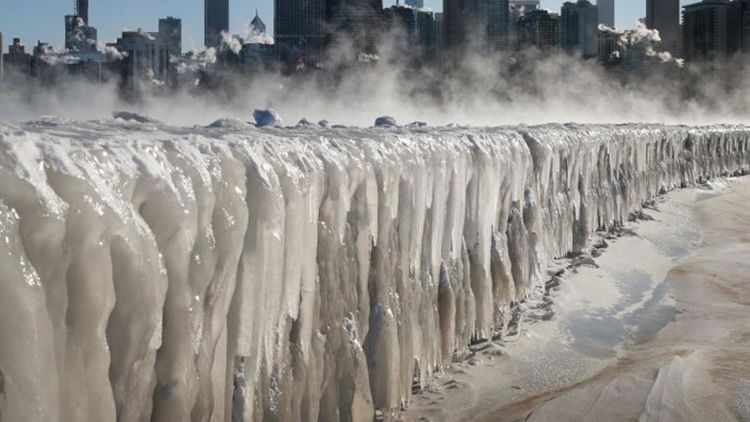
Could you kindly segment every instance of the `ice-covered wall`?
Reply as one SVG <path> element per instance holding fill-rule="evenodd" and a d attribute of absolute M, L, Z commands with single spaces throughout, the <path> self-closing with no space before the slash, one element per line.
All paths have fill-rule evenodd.
<path fill-rule="evenodd" d="M 0 126 L 0 420 L 5 421 L 261 421 L 370 421 L 377 410 L 391 416 L 409 402 L 413 382 L 423 383 L 476 339 L 498 334 L 508 305 L 541 288 L 548 259 L 582 249 L 592 231 L 623 221 L 631 211 L 662 190 L 748 169 L 750 162 L 750 130 L 742 127 L 584 126 L 545 126 L 528 128 L 389 130 L 341 129 L 257 129 L 228 121 L 211 128 L 184 128 L 118 121 L 75 123 L 48 120 L 19 126 Z"/>

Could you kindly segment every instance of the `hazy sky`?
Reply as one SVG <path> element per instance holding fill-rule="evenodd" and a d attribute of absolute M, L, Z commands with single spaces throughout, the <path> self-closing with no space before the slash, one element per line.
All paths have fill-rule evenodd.
<path fill-rule="evenodd" d="M 92 24 L 98 28 L 100 40 L 112 42 L 123 29 L 142 29 L 148 31 L 156 31 L 159 17 L 173 16 L 183 19 L 183 45 L 186 50 L 203 45 L 203 0 L 90 0 L 90 19 Z M 63 45 L 64 35 L 63 15 L 72 13 L 74 0 L 0 0 L 0 30 L 3 34 L 3 51 L 7 51 L 7 47 L 12 37 L 21 37 L 26 45 L 31 46 L 38 40 L 46 41 L 58 46 Z M 271 31 L 273 24 L 273 0 L 230 0 L 231 30 L 238 33 L 254 15 L 256 7 Z M 645 14 L 645 0 L 616 0 L 616 16 L 617 26 L 621 28 L 632 27 L 637 20 Z M 564 0 L 541 0 L 543 8 L 558 11 Z M 426 6 L 438 11 L 442 9 L 442 0 L 425 0 Z M 395 0 L 384 0 L 386 6 L 395 4 Z M 682 0 L 683 5 L 699 0 Z"/>

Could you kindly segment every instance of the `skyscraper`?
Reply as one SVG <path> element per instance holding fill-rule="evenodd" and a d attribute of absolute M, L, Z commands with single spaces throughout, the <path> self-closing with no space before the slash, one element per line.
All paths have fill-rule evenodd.
<path fill-rule="evenodd" d="M 253 30 L 254 31 L 258 34 L 265 34 L 266 32 L 266 26 L 265 24 L 258 14 L 258 13 L 257 9 L 256 12 L 255 16 L 251 21 L 250 25 Z"/>
<path fill-rule="evenodd" d="M 82 19 L 85 25 L 89 25 L 89 9 L 88 0 L 76 0 L 75 15 Z"/>
<path fill-rule="evenodd" d="M 321 52 L 325 44 L 326 32 L 326 0 L 308 0 L 301 2 L 297 0 L 274 0 L 274 35 L 276 46 L 283 62 L 294 63 L 301 58 L 316 55 Z"/>
<path fill-rule="evenodd" d="M 2 89 L 2 82 L 4 75 L 4 64 L 3 43 L 3 39 L 2 32 L 0 32 L 0 92 Z"/>
<path fill-rule="evenodd" d="M 728 14 L 730 3 L 725 0 L 705 0 L 702 2 L 688 5 L 684 7 L 683 18 L 683 50 L 685 59 L 692 61 L 708 61 L 725 57 L 731 53 L 728 25 L 729 21 Z"/>
<path fill-rule="evenodd" d="M 560 44 L 562 49 L 571 54 L 579 54 L 586 58 L 596 57 L 598 53 L 599 40 L 598 39 L 598 20 L 599 18 L 597 6 L 593 5 L 587 0 L 579 0 L 575 3 L 569 2 L 565 2 L 561 10 L 560 23 Z"/>
<path fill-rule="evenodd" d="M 533 46 L 541 50 L 549 50 L 558 46 L 559 40 L 559 25 L 560 21 L 559 16 L 546 10 L 537 9 L 533 9 L 520 15 L 516 24 L 516 41 L 519 48 L 523 48 Z"/>
<path fill-rule="evenodd" d="M 338 43 L 339 40 L 349 42 L 356 52 L 365 53 L 374 53 L 376 49 L 376 43 L 381 31 L 381 22 L 383 11 L 383 0 L 326 0 L 326 20 L 332 32 L 333 40 Z"/>
<path fill-rule="evenodd" d="M 166 45 L 170 55 L 177 56 L 181 55 L 182 51 L 182 24 L 181 19 L 170 17 L 159 19 L 158 28 L 158 33 L 162 40 Z"/>
<path fill-rule="evenodd" d="M 515 25 L 522 16 L 532 11 L 540 9 L 540 0 L 510 0 L 509 3 L 511 24 Z"/>
<path fill-rule="evenodd" d="M 615 0 L 597 0 L 598 16 L 598 23 L 606 26 L 610 28 L 615 28 Z"/>
<path fill-rule="evenodd" d="M 510 11 L 509 0 L 486 0 L 487 4 L 487 9 L 486 14 L 487 18 L 486 29 L 488 46 L 493 50 L 504 49 L 508 47 L 508 43 L 510 32 Z"/>
<path fill-rule="evenodd" d="M 221 33 L 229 30 L 229 0 L 204 0 L 204 12 L 205 46 L 217 48 L 221 45 Z"/>
<path fill-rule="evenodd" d="M 67 50 L 81 52 L 91 52 L 96 51 L 98 38 L 97 29 L 91 26 L 87 25 L 85 20 L 81 17 L 76 15 L 67 15 L 65 18 L 65 47 Z"/>
<path fill-rule="evenodd" d="M 485 44 L 489 47 L 494 49 L 507 47 L 510 27 L 510 13 L 509 0 L 443 0 L 444 18 L 444 33 L 446 50 L 455 52 L 470 45 Z"/>
<path fill-rule="evenodd" d="M 680 49 L 680 9 L 679 0 L 647 0 L 646 25 L 649 29 L 654 29 L 659 31 L 664 48 L 674 53 L 679 53 Z"/>

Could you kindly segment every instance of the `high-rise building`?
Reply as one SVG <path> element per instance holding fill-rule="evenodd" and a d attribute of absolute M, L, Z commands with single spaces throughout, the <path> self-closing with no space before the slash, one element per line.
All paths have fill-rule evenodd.
<path fill-rule="evenodd" d="M 435 13 L 435 40 L 436 46 L 435 51 L 436 61 L 442 61 L 442 56 L 445 46 L 444 17 L 444 13 Z"/>
<path fill-rule="evenodd" d="M 516 39 L 518 48 L 522 49 L 533 46 L 541 50 L 548 50 L 557 47 L 559 43 L 559 27 L 560 19 L 558 14 L 551 13 L 546 10 L 537 9 L 526 12 L 520 16 L 516 24 Z"/>
<path fill-rule="evenodd" d="M 615 0 L 597 0 L 598 16 L 598 23 L 606 26 L 610 28 L 615 28 Z"/>
<path fill-rule="evenodd" d="M 507 48 L 510 31 L 510 13 L 509 0 L 443 0 L 445 49 L 454 54 L 471 45 L 480 45 L 485 44 L 492 49 Z"/>
<path fill-rule="evenodd" d="M 296 0 L 274 0 L 274 36 L 277 49 L 281 59 L 287 63 L 295 63 L 301 59 L 312 61 L 324 49 L 326 38 L 326 0 L 307 0 L 303 2 Z"/>
<path fill-rule="evenodd" d="M 344 42 L 357 53 L 375 53 L 377 40 L 381 33 L 381 19 L 383 11 L 383 0 L 328 0 L 326 4 L 326 21 L 330 30 L 330 37 L 336 44 Z"/>
<path fill-rule="evenodd" d="M 3 36 L 1 32 L 0 33 L 0 90 L 2 90 L 2 82 L 4 75 L 4 64 L 3 43 Z"/>
<path fill-rule="evenodd" d="M 679 0 L 647 0 L 646 20 L 645 24 L 650 29 L 654 29 L 659 31 L 663 48 L 674 53 L 679 53 L 681 41 L 680 30 L 680 4 Z"/>
<path fill-rule="evenodd" d="M 417 30 L 416 10 L 407 6 L 395 5 L 383 10 L 383 23 L 384 29 L 388 35 L 392 37 L 393 46 L 392 47 L 393 53 L 401 57 L 405 62 L 414 58 L 415 50 Z"/>
<path fill-rule="evenodd" d="M 222 32 L 227 32 L 229 29 L 229 0 L 204 0 L 204 42 L 206 47 L 212 47 L 217 48 L 221 46 L 222 38 Z"/>
<path fill-rule="evenodd" d="M 85 25 L 90 24 L 89 17 L 89 7 L 88 0 L 76 0 L 75 13 L 76 16 L 80 17 Z"/>
<path fill-rule="evenodd" d="M 510 16 L 511 23 L 514 25 L 523 15 L 529 12 L 540 9 L 540 0 L 509 0 Z"/>
<path fill-rule="evenodd" d="M 510 14 L 509 0 L 487 0 L 487 9 L 486 13 L 487 19 L 486 28 L 486 34 L 488 47 L 493 50 L 506 49 L 509 45 L 509 41 L 511 25 Z"/>
<path fill-rule="evenodd" d="M 97 29 L 91 26 L 87 25 L 85 20 L 81 17 L 76 15 L 67 15 L 65 18 L 65 49 L 75 52 L 91 52 L 97 50 L 98 34 Z"/>
<path fill-rule="evenodd" d="M 182 24 L 181 19 L 171 17 L 167 17 L 159 20 L 158 28 L 160 29 L 158 33 L 164 44 L 166 45 L 170 55 L 175 56 L 180 56 L 182 53 Z"/>
<path fill-rule="evenodd" d="M 748 44 L 750 32 L 750 0 L 737 0 L 729 3 L 727 12 L 728 50 L 730 54 L 741 52 L 748 52 Z"/>
<path fill-rule="evenodd" d="M 424 8 L 424 0 L 405 0 L 405 4 L 408 6 L 418 9 Z"/>
<path fill-rule="evenodd" d="M 686 60 L 693 61 L 708 61 L 725 57 L 733 52 L 729 34 L 729 20 L 730 3 L 726 0 L 704 0 L 704 1 L 685 6 L 683 12 L 683 53 Z"/>
<path fill-rule="evenodd" d="M 257 35 L 258 34 L 265 34 L 266 32 L 266 25 L 263 21 L 260 17 L 259 17 L 257 9 L 256 12 L 255 17 L 251 20 L 250 25 Z"/>
<path fill-rule="evenodd" d="M 154 86 L 163 85 L 168 85 L 172 82 L 170 55 L 169 49 L 161 36 L 157 33 L 139 31 L 124 31 L 121 37 L 117 39 L 115 46 L 125 57 L 122 62 L 122 67 L 124 86 L 128 87 L 126 93 L 136 94 L 144 81 Z"/>
<path fill-rule="evenodd" d="M 416 31 L 416 39 L 419 50 L 418 54 L 424 58 L 430 60 L 435 58 L 437 46 L 436 17 L 434 12 L 426 10 L 417 10 Z"/>
<path fill-rule="evenodd" d="M 605 65 L 616 65 L 621 63 L 621 57 L 623 48 L 620 45 L 620 38 L 622 34 L 612 30 L 606 29 L 599 31 L 599 61 Z"/>
<path fill-rule="evenodd" d="M 562 49 L 571 54 L 578 54 L 586 58 L 597 57 L 599 44 L 598 35 L 598 19 L 599 19 L 597 6 L 593 5 L 587 0 L 578 0 L 576 3 L 566 2 L 562 6 L 560 18 L 560 44 Z"/>
<path fill-rule="evenodd" d="M 6 69 L 11 69 L 19 74 L 30 75 L 31 71 L 31 56 L 26 53 L 24 44 L 21 42 L 20 38 L 13 38 L 12 43 L 9 47 L 8 52 L 5 56 L 5 63 Z"/>

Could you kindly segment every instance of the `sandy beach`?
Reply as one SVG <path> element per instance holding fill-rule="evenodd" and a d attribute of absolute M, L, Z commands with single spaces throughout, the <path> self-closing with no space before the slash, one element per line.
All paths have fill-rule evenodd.
<path fill-rule="evenodd" d="M 518 338 L 507 338 L 475 346 L 470 355 L 446 371 L 435 383 L 415 397 L 404 419 L 427 421 L 551 421 L 750 421 L 750 205 L 750 178 L 717 181 L 702 187 L 675 191 L 659 198 L 617 234 L 602 233 L 592 243 L 591 255 L 558 261 L 547 297 L 526 304 Z"/>

